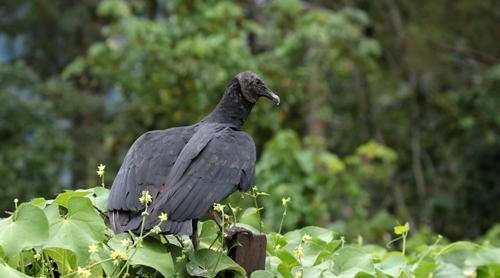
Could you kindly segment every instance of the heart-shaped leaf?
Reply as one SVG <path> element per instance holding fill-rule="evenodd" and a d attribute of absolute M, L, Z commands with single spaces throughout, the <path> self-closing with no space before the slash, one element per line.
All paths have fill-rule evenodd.
<path fill-rule="evenodd" d="M 146 237 L 141 244 L 143 247 L 136 248 L 136 250 L 129 250 L 130 255 L 134 254 L 131 260 L 131 265 L 142 265 L 151 267 L 155 269 L 167 278 L 174 277 L 174 266 L 171 255 L 163 244 L 152 237 Z M 122 240 L 131 239 L 130 234 L 122 233 L 112 238 L 108 243 L 111 248 L 124 252 L 127 250 L 122 245 Z"/>
<path fill-rule="evenodd" d="M 31 248 L 42 245 L 49 240 L 49 222 L 43 210 L 35 205 L 29 204 L 22 204 L 15 215 L 1 221 L 0 222 L 0 244 L 3 248 L 4 252 L 6 258 L 10 258 L 17 254 L 26 248 Z M 1 276 L 5 278 L 9 276 Z"/>
<path fill-rule="evenodd" d="M 193 276 L 211 277 L 216 273 L 226 270 L 234 270 L 246 275 L 245 270 L 237 264 L 231 259 L 225 255 L 210 249 L 202 249 L 193 253 L 189 256 L 190 262 L 186 266 L 188 273 Z"/>
<path fill-rule="evenodd" d="M 73 196 L 68 199 L 68 214 L 63 218 L 59 216 L 59 207 L 53 204 L 44 209 L 49 220 L 50 230 L 50 239 L 43 247 L 43 249 L 53 247 L 67 249 L 72 251 L 76 254 L 78 266 L 83 266 L 89 258 L 89 246 L 94 243 L 101 243 L 104 239 L 104 233 L 105 227 L 104 222 L 93 207 L 92 203 L 88 198 L 79 196 Z"/>

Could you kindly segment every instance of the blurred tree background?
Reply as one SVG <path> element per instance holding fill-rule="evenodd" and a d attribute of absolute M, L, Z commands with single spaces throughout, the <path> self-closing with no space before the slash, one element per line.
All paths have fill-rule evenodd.
<path fill-rule="evenodd" d="M 110 186 L 126 152 L 135 139 L 146 131 L 196 123 L 215 107 L 232 77 L 246 69 L 259 74 L 283 102 L 278 108 L 264 100 L 257 105 L 243 129 L 254 137 L 259 157 L 255 185 L 272 196 L 261 198 L 266 226 L 276 231 L 282 218 L 282 197 L 293 199 L 284 226 L 286 230 L 309 225 L 329 227 L 351 238 L 361 235 L 368 241 L 381 240 L 396 223 L 408 221 L 416 231 L 440 233 L 453 240 L 477 237 L 500 221 L 500 188 L 498 180 L 500 169 L 500 51 L 498 46 L 500 9 L 496 0 L 462 1 L 276 0 L 195 1 L 167 0 L 1 0 L 0 10 L 0 210 L 12 210 L 14 197 L 26 202 L 35 197 L 52 198 L 64 189 L 86 188 L 101 184 L 95 172 L 99 163 L 106 164 L 106 184 Z"/>

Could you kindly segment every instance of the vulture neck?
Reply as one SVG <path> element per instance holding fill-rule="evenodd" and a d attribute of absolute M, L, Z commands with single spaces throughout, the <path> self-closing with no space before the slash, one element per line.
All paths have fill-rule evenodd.
<path fill-rule="evenodd" d="M 255 103 L 250 103 L 244 98 L 239 85 L 237 81 L 233 81 L 228 88 L 224 94 L 221 100 L 215 109 L 206 117 L 200 123 L 215 123 L 226 124 L 239 130 L 241 129 L 246 119 L 250 113 Z"/>

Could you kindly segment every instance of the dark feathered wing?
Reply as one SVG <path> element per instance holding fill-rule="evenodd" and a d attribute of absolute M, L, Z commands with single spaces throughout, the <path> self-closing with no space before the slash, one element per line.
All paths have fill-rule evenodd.
<path fill-rule="evenodd" d="M 196 219 L 204 214 L 217 202 L 221 201 L 237 190 L 247 191 L 251 188 L 255 174 L 255 165 L 256 155 L 254 142 L 250 135 L 243 132 L 234 130 L 226 125 L 216 124 L 207 124 L 200 127 L 183 149 L 172 168 L 166 181 L 164 189 L 152 204 L 149 210 L 150 214 L 145 223 L 145 229 L 151 229 L 160 222 L 158 216 L 162 213 L 167 213 L 169 221 L 163 223 L 161 227 L 163 232 L 176 233 L 182 223 L 191 223 L 190 219 Z M 133 230 L 139 226 L 142 217 L 137 216 L 127 225 L 127 229 Z"/>
<path fill-rule="evenodd" d="M 155 200 L 163 188 L 163 185 L 177 158 L 195 131 L 194 125 L 186 127 L 180 127 L 157 131 L 153 131 L 146 133 L 137 139 L 128 152 L 120 169 L 113 183 L 108 201 L 108 206 L 111 223 L 115 232 L 118 233 L 125 231 L 125 225 L 130 221 L 130 211 L 135 211 L 144 209 L 144 205 L 140 203 L 138 198 L 142 196 L 142 191 L 147 190 Z"/>

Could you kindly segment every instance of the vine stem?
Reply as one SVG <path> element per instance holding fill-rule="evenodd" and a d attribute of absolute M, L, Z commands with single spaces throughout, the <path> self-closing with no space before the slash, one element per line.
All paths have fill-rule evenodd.
<path fill-rule="evenodd" d="M 222 255 L 222 252 L 219 252 L 219 256 L 217 262 L 211 275 L 211 277 L 215 277 L 215 272 L 219 262 Z"/>
<path fill-rule="evenodd" d="M 21 251 L 20 253 L 20 265 L 22 273 L 25 274 L 24 261 L 24 257 Z"/>
<path fill-rule="evenodd" d="M 46 258 L 48 267 L 48 271 L 50 272 L 52 278 L 55 278 L 53 271 L 53 268 L 50 262 L 50 260 L 47 254 L 44 254 L 44 255 Z"/>
<path fill-rule="evenodd" d="M 282 226 L 286 215 L 287 207 L 286 202 L 285 204 L 285 209 L 283 214 L 282 221 L 281 221 L 279 229 L 278 234 L 281 234 Z"/>
<path fill-rule="evenodd" d="M 219 256 L 213 271 L 211 275 L 211 277 L 215 277 L 215 272 L 219 263 L 220 259 L 221 258 L 224 247 L 224 239 L 225 235 L 224 231 L 225 223 L 225 214 L 223 209 L 221 210 L 222 220 L 222 232 L 221 236 L 222 240 L 222 245 L 221 249 L 219 253 Z M 231 208 L 230 205 L 229 207 Z"/>
<path fill-rule="evenodd" d="M 260 212 L 258 205 L 256 196 L 253 196 L 255 204 L 257 210 L 256 213 L 258 218 L 259 224 L 259 233 L 262 233 L 262 223 L 261 219 Z"/>

